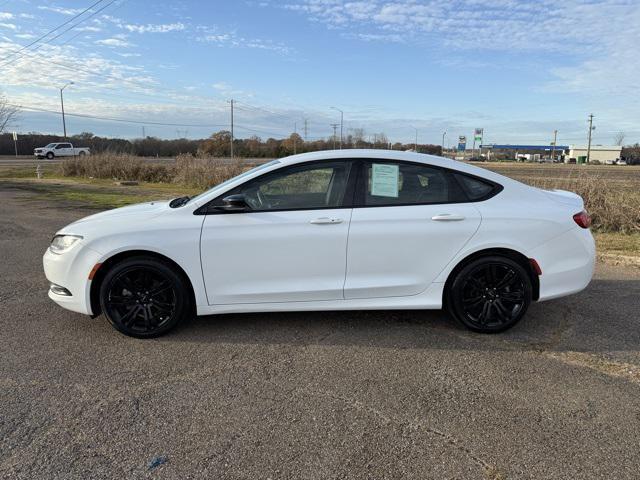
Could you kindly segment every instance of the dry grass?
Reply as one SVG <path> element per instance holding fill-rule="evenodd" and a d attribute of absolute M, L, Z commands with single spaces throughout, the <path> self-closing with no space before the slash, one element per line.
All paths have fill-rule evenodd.
<path fill-rule="evenodd" d="M 203 158 L 195 157 L 190 154 L 182 154 L 177 157 L 174 172 L 173 181 L 176 183 L 203 189 L 216 185 L 243 172 L 249 167 L 243 160 L 239 159 L 234 160 Z"/>
<path fill-rule="evenodd" d="M 167 165 L 150 163 L 140 158 L 123 154 L 111 154 L 107 153 L 82 157 L 73 157 L 67 158 L 60 164 L 61 174 L 65 176 L 89 178 L 104 178 L 118 180 L 133 180 L 149 182 L 171 182 L 174 176 L 173 168 Z"/>
<path fill-rule="evenodd" d="M 242 159 L 233 160 L 204 158 L 196 157 L 190 154 L 179 155 L 174 163 L 155 163 L 143 158 L 128 155 L 107 153 L 94 155 L 82 158 L 78 157 L 65 159 L 60 166 L 60 173 L 67 177 L 96 178 L 119 180 L 133 180 L 142 182 L 161 183 L 174 183 L 200 189 L 205 189 L 241 173 L 249 167 Z"/>

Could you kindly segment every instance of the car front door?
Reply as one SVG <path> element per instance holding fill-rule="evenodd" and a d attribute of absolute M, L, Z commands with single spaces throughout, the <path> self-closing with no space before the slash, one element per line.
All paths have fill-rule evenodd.
<path fill-rule="evenodd" d="M 354 185 L 351 160 L 306 163 L 285 167 L 250 180 L 212 201 L 206 208 L 207 215 L 203 223 L 200 248 L 202 267 L 209 304 L 224 304 L 342 300 L 346 263 L 346 249 Z M 221 210 L 223 199 L 230 195 L 243 195 L 250 209 L 238 213 Z"/>
<path fill-rule="evenodd" d="M 358 184 L 350 227 L 347 258 L 347 270 L 344 293 L 346 299 L 417 295 L 427 288 L 455 255 L 469 240 L 477 230 L 481 220 L 479 212 L 472 203 L 468 203 L 461 186 L 447 170 L 422 164 L 381 160 L 363 162 Z"/>

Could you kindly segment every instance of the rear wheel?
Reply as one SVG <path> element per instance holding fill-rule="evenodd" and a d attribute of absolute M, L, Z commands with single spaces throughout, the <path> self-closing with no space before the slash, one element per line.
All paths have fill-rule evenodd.
<path fill-rule="evenodd" d="M 100 303 L 102 311 L 113 326 L 125 335 L 140 338 L 149 338 L 161 335 L 172 329 L 189 316 L 190 310 L 190 297 L 188 293 L 188 286 L 183 276 L 166 263 L 151 257 L 131 257 L 115 265 L 107 272 L 100 288 Z"/>
<path fill-rule="evenodd" d="M 497 256 L 481 257 L 471 262 L 459 271 L 450 286 L 447 296 L 446 308 L 451 315 L 473 331 L 484 333 L 497 333 L 512 327 L 524 316 L 531 302 L 532 296 L 532 286 L 529 276 L 523 267 L 509 258 Z"/>
<path fill-rule="evenodd" d="M 86 152 L 82 151 L 80 151 L 78 155 L 81 157 L 84 157 L 86 154 Z"/>

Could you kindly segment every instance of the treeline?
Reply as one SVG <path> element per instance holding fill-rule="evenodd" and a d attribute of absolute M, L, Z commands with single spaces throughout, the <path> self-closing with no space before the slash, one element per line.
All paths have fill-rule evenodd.
<path fill-rule="evenodd" d="M 176 139 L 168 140 L 151 137 L 130 140 L 95 136 L 91 133 L 84 133 L 68 137 L 66 140 L 60 136 L 36 133 L 22 134 L 18 135 L 18 154 L 23 155 L 31 155 L 34 149 L 49 143 L 67 141 L 73 143 L 77 147 L 89 147 L 93 153 L 120 153 L 141 156 L 173 157 L 182 154 L 189 153 L 195 155 L 200 154 L 218 157 L 226 157 L 231 155 L 231 135 L 229 131 L 218 131 L 206 139 Z M 256 136 L 244 139 L 235 138 L 233 144 L 234 156 L 252 158 L 276 158 L 298 153 L 339 148 L 339 139 L 330 138 L 305 142 L 299 134 L 293 134 L 289 137 L 284 139 L 269 138 L 264 140 Z M 366 140 L 363 131 L 356 131 L 356 133 L 347 135 L 343 140 L 343 148 L 367 148 L 404 150 L 413 149 L 414 144 L 390 143 L 384 133 L 370 135 Z M 14 155 L 14 143 L 11 134 L 1 134 L 0 139 L 0 155 Z M 418 144 L 418 152 L 441 155 L 440 145 Z"/>

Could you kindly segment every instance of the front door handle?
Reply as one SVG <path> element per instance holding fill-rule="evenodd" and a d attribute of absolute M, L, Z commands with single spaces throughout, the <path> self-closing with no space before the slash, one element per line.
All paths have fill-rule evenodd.
<path fill-rule="evenodd" d="M 339 218 L 320 217 L 310 221 L 311 224 L 321 225 L 326 224 L 337 224 L 342 223 L 343 220 Z"/>
<path fill-rule="evenodd" d="M 445 214 L 439 214 L 432 217 L 433 222 L 434 221 L 460 221 L 465 219 L 465 217 L 461 215 L 444 213 Z"/>

